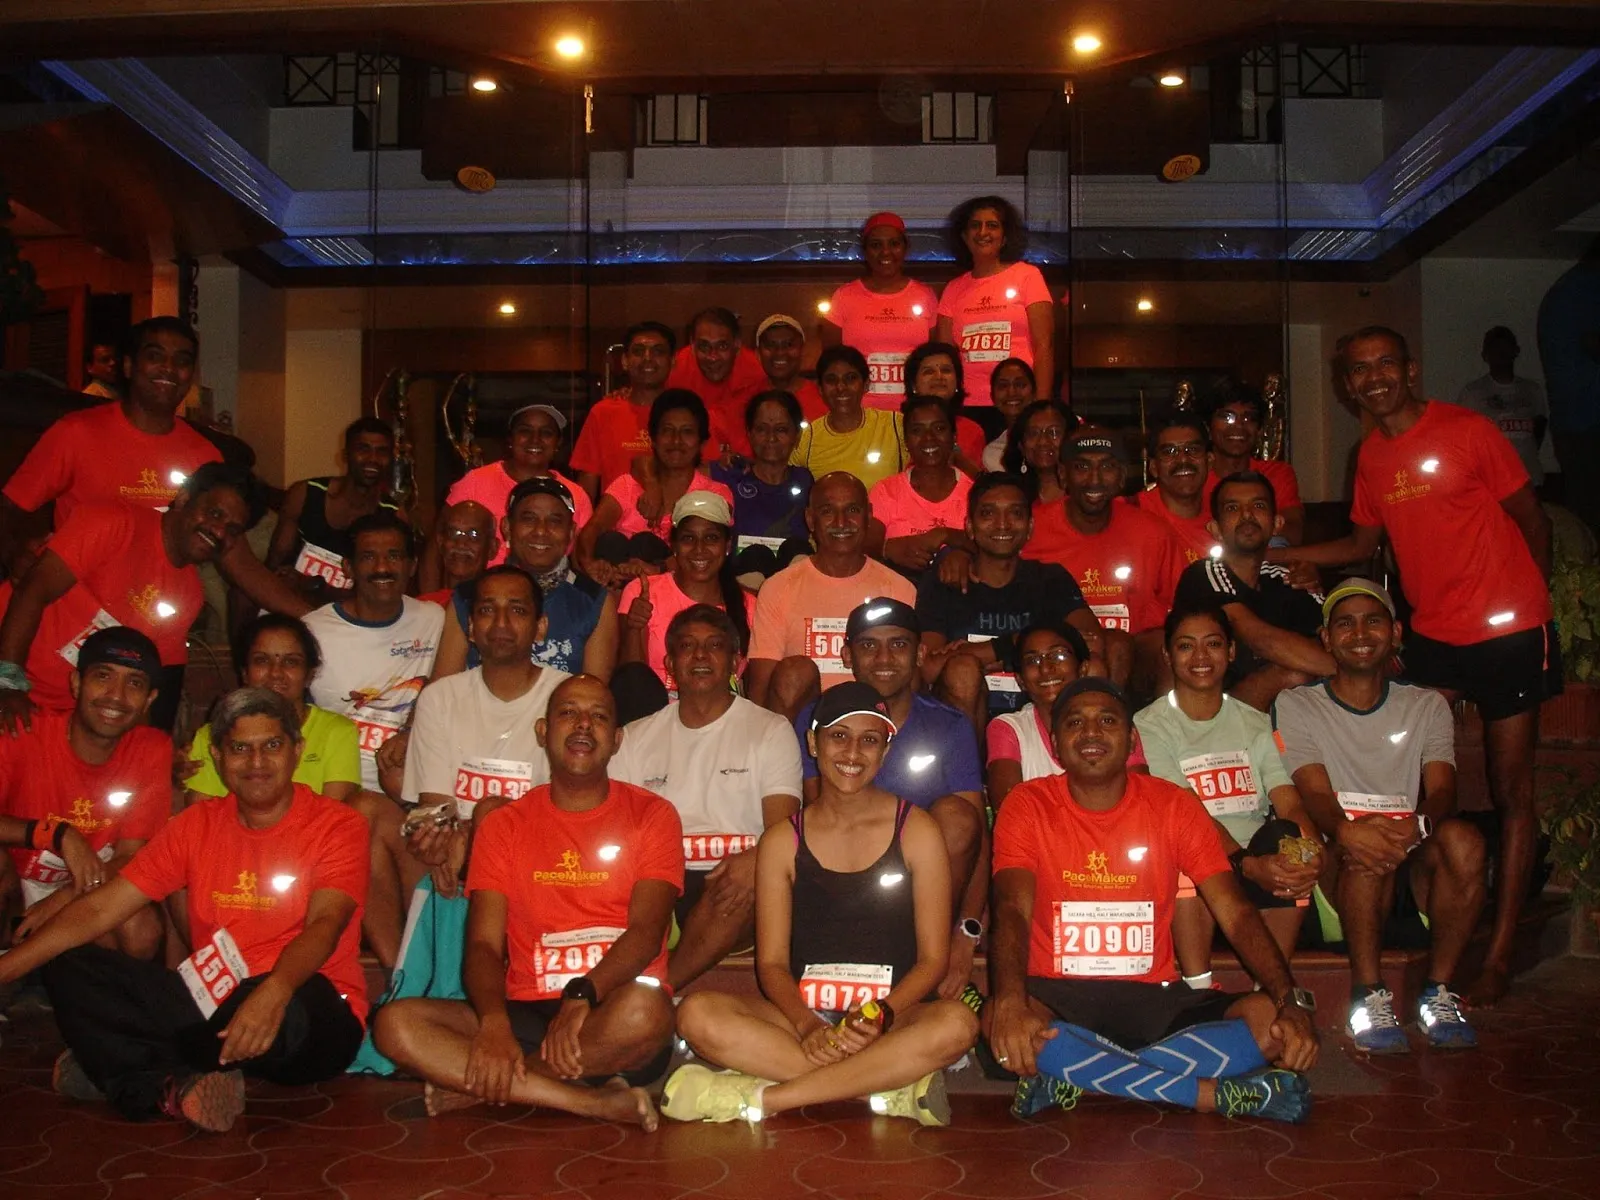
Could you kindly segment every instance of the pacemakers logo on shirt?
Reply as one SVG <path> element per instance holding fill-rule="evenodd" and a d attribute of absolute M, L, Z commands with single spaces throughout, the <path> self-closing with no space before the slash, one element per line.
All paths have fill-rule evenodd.
<path fill-rule="evenodd" d="M 147 501 L 153 499 L 164 499 L 169 500 L 176 495 L 176 488 L 162 481 L 157 471 L 151 467 L 140 470 L 139 483 L 133 486 L 123 485 L 118 488 L 119 495 L 126 499 L 141 501 Z"/>
<path fill-rule="evenodd" d="M 152 583 L 141 589 L 130 589 L 127 595 L 127 601 L 132 608 L 148 621 L 153 622 L 165 614 L 159 612 L 160 599 L 158 586 Z"/>
<path fill-rule="evenodd" d="M 88 798 L 80 796 L 72 802 L 70 815 L 58 818 L 83 834 L 87 835 L 110 826 L 115 822 L 110 818 L 96 818 L 93 811 L 93 804 Z"/>
<path fill-rule="evenodd" d="M 1061 871 L 1063 881 L 1073 886 L 1108 889 L 1129 889 L 1139 881 L 1136 873 L 1113 873 L 1108 870 L 1109 860 L 1105 852 L 1096 850 L 1087 855 L 1086 870 L 1081 872 L 1065 868 Z"/>
<path fill-rule="evenodd" d="M 586 871 L 581 869 L 582 857 L 576 849 L 570 849 L 562 852 L 558 862 L 558 869 L 553 871 L 532 871 L 532 879 L 534 883 L 556 886 L 567 886 L 590 887 L 603 885 L 609 878 L 609 871 Z"/>
<path fill-rule="evenodd" d="M 240 872 L 233 892 L 212 891 L 212 902 L 220 909 L 227 908 L 263 911 L 273 909 L 278 902 L 278 898 L 271 895 L 260 895 L 257 890 L 258 876 L 253 872 L 246 870 Z"/>
<path fill-rule="evenodd" d="M 1393 490 L 1384 494 L 1385 503 L 1398 504 L 1427 495 L 1431 492 L 1431 483 L 1410 484 L 1408 472 L 1403 468 L 1396 471 Z"/>
<path fill-rule="evenodd" d="M 1119 595 L 1123 590 L 1120 584 L 1107 585 L 1102 582 L 1101 571 L 1097 568 L 1088 568 L 1079 584 L 1081 593 L 1084 597 L 1095 596 L 1108 596 Z"/>

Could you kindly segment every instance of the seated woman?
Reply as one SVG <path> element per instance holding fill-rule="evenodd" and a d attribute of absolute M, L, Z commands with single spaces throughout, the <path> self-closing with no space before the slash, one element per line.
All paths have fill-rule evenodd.
<path fill-rule="evenodd" d="M 1173 610 L 1165 622 L 1165 655 L 1173 673 L 1174 689 L 1135 715 L 1134 722 L 1154 775 L 1193 790 L 1211 816 L 1246 895 L 1254 902 L 1286 959 L 1291 955 L 1323 863 L 1321 841 L 1275 748 L 1270 717 L 1224 693 L 1224 678 L 1236 649 L 1228 617 L 1219 609 Z M 1211 951 L 1216 923 L 1189 881 L 1182 878 L 1173 923 L 1175 949 L 1185 982 L 1196 988 L 1211 987 Z"/>
<path fill-rule="evenodd" d="M 810 539 L 804 516 L 813 479 L 811 472 L 790 462 L 805 422 L 797 398 L 786 390 L 769 390 L 756 394 L 745 408 L 745 426 L 752 450 L 752 461 L 738 468 L 712 464 L 711 477 L 731 489 L 733 500 L 736 575 L 751 573 L 767 578 L 789 564 L 796 555 L 810 553 Z"/>
<path fill-rule="evenodd" d="M 636 577 L 624 586 L 618 605 L 621 615 L 618 666 L 611 679 L 620 725 L 661 710 L 676 697 L 677 685 L 666 664 L 665 634 L 673 617 L 695 604 L 708 604 L 727 612 L 739 633 L 738 660 L 748 653 L 755 598 L 738 585 L 732 563 L 732 511 L 722 495 L 694 490 L 677 500 L 672 513 L 671 554 L 661 575 Z"/>
<path fill-rule="evenodd" d="M 710 420 L 705 405 L 696 394 L 683 388 L 665 389 L 652 404 L 648 420 L 653 485 L 648 496 L 644 485 L 631 473 L 618 476 L 601 495 L 592 517 L 579 533 L 574 554 L 580 571 L 606 587 L 619 586 L 624 579 L 659 571 L 666 556 L 672 506 L 687 492 L 703 490 L 721 494 L 732 506 L 732 493 L 700 469 L 702 447 L 710 436 Z"/>
<path fill-rule="evenodd" d="M 1005 450 L 1009 442 L 1010 430 L 1024 409 L 1036 399 L 1036 382 L 1032 367 L 1019 358 L 1008 358 L 997 364 L 991 374 L 991 393 L 995 410 L 1003 424 L 999 433 L 983 448 L 982 463 L 984 471 L 1002 471 Z"/>
<path fill-rule="evenodd" d="M 914 578 L 931 565 L 937 552 L 947 544 L 971 546 L 965 528 L 971 479 L 953 466 L 954 445 L 952 425 L 945 404 L 933 396 L 912 395 L 901 405 L 909 468 L 874 485 L 869 494 L 872 513 L 866 541 L 867 551 Z"/>
<path fill-rule="evenodd" d="M 900 413 L 862 407 L 868 375 L 867 361 L 859 351 L 849 346 L 835 346 L 822 350 L 817 365 L 818 382 L 829 410 L 826 416 L 802 429 L 790 462 L 809 471 L 815 480 L 838 470 L 854 475 L 867 487 L 903 469 L 906 464 Z"/>
<path fill-rule="evenodd" d="M 966 474 L 974 477 L 981 472 L 980 462 L 987 436 L 979 422 L 961 414 L 966 394 L 961 354 L 955 345 L 931 340 L 915 348 L 908 356 L 905 369 L 905 389 L 907 397 L 915 395 L 934 396 L 942 401 L 953 424 L 957 449 L 953 462 Z"/>
<path fill-rule="evenodd" d="M 816 705 L 807 741 L 821 774 L 818 795 L 787 823 L 771 827 L 760 839 L 756 871 L 757 975 L 763 997 L 699 991 L 686 997 L 678 1009 L 678 1030 L 698 1057 L 730 1069 L 720 1074 L 696 1063 L 679 1068 L 664 1087 L 662 1112 L 678 1120 L 755 1121 L 809 1104 L 866 1098 L 875 1113 L 909 1117 L 927 1125 L 946 1125 L 950 1118 L 942 1071 L 963 1056 L 976 1040 L 977 1020 L 961 1002 L 931 998 L 945 974 L 952 900 L 948 856 L 933 818 L 872 784 L 896 729 L 882 700 L 869 686 L 852 680 L 827 690 Z"/>
<path fill-rule="evenodd" d="M 1033 482 L 1035 490 L 1034 511 L 1036 516 L 1041 511 L 1061 503 L 1065 494 L 1060 480 L 1061 448 L 1067 437 L 1077 426 L 1076 417 L 1058 400 L 1036 400 L 1024 407 L 1011 426 L 1001 464 L 1006 472 L 1025 476 Z"/>
<path fill-rule="evenodd" d="M 1015 640 L 1015 675 L 1028 702 L 1015 712 L 995 715 L 986 728 L 986 788 L 990 804 L 997 809 L 1018 783 L 1038 778 L 1064 774 L 1055 752 L 1050 724 L 1053 704 L 1063 688 L 1082 674 L 1099 674 L 1099 669 L 1089 670 L 1090 652 L 1080 632 L 1074 628 L 1037 625 L 1026 630 Z M 1147 771 L 1143 753 L 1137 742 L 1130 750 L 1128 768 Z"/>

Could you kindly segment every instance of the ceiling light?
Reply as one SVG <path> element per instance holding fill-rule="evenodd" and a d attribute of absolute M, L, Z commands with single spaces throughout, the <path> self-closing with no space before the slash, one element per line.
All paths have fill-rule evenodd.
<path fill-rule="evenodd" d="M 1137 302 L 1136 307 L 1139 312 L 1149 312 L 1153 310 L 1154 306 L 1152 301 L 1147 298 L 1140 298 Z"/>
<path fill-rule="evenodd" d="M 1094 34 L 1084 33 L 1075 36 L 1072 41 L 1073 50 L 1082 54 L 1090 54 L 1099 50 L 1102 45 L 1100 38 Z"/>
<path fill-rule="evenodd" d="M 1185 78 L 1181 73 L 1174 71 L 1168 71 L 1157 78 L 1161 86 L 1169 88 L 1175 88 L 1183 86 L 1185 82 Z"/>
<path fill-rule="evenodd" d="M 581 38 L 574 35 L 564 35 L 554 43 L 555 52 L 561 57 L 570 60 L 580 58 L 585 53 L 585 45 Z"/>
<path fill-rule="evenodd" d="M 824 315 L 831 311 L 831 301 L 824 299 L 817 303 L 816 308 L 818 312 Z"/>
<path fill-rule="evenodd" d="M 501 315 L 508 316 L 515 315 L 517 308 L 513 302 L 507 301 L 501 303 L 498 307 L 498 311 Z"/>
<path fill-rule="evenodd" d="M 471 84 L 472 89 L 481 93 L 491 93 L 497 90 L 498 84 L 493 78 L 479 76 L 472 79 Z"/>

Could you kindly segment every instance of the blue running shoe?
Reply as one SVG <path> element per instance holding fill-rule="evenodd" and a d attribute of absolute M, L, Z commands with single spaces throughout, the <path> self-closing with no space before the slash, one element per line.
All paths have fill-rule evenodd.
<path fill-rule="evenodd" d="M 1465 1017 L 1460 1006 L 1460 998 L 1443 984 L 1434 984 L 1424 988 L 1418 1002 L 1418 1024 L 1431 1046 L 1442 1049 L 1457 1049 L 1474 1048 L 1477 1044 L 1476 1033 Z"/>
<path fill-rule="evenodd" d="M 1036 1074 L 1030 1077 L 1019 1079 L 1016 1085 L 1010 1111 L 1013 1116 L 1022 1119 L 1027 1119 L 1054 1108 L 1069 1110 L 1073 1108 L 1083 1093 L 1083 1089 L 1059 1079 L 1041 1074 Z"/>
<path fill-rule="evenodd" d="M 1409 1052 L 1410 1046 L 1404 1030 L 1395 1017 L 1393 1006 L 1393 993 L 1386 988 L 1378 987 L 1369 990 L 1364 999 L 1352 1002 L 1347 1025 L 1348 1032 L 1358 1049 L 1374 1054 L 1396 1054 Z"/>
<path fill-rule="evenodd" d="M 1289 1070 L 1268 1067 L 1240 1076 L 1218 1080 L 1216 1094 L 1217 1111 L 1228 1117 L 1257 1117 L 1299 1124 L 1307 1119 L 1311 1106 L 1311 1098 L 1307 1082 L 1303 1075 Z"/>

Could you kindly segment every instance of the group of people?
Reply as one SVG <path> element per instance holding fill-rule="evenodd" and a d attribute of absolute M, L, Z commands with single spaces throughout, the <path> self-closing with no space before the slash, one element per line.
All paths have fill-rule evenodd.
<path fill-rule="evenodd" d="M 944 1071 L 968 1055 L 1014 1084 L 1018 1114 L 1071 1106 L 1085 1090 L 1237 1115 L 1303 1121 L 1318 1047 L 1314 997 L 1291 974 L 1307 921 L 1351 956 L 1347 1035 L 1365 1052 L 1404 1052 L 1410 1020 L 1436 1048 L 1476 1043 L 1454 974 L 1486 900 L 1484 838 L 1456 815 L 1451 696 L 1468 695 L 1485 716 L 1491 791 L 1501 817 L 1494 930 L 1473 1004 L 1499 999 L 1533 857 L 1532 755 L 1539 702 L 1560 684 L 1548 595 L 1549 530 L 1516 452 L 1484 418 L 1422 397 L 1404 337 L 1374 326 L 1341 343 L 1343 380 L 1375 426 L 1362 445 L 1350 536 L 1309 546 L 1292 469 L 1254 456 L 1261 397 L 1236 384 L 1149 431 L 1154 487 L 1128 497 L 1127 443 L 1050 398 L 1052 303 L 1006 203 L 987 197 L 959 209 L 952 228 L 969 270 L 938 296 L 903 277 L 904 223 L 880 213 L 861 232 L 869 276 L 835 294 L 814 385 L 798 375 L 804 329 L 781 314 L 761 322 L 752 354 L 731 312 L 699 313 L 682 352 L 665 324 L 636 325 L 624 340 L 628 386 L 592 407 L 564 464 L 567 416 L 537 403 L 511 415 L 507 457 L 457 481 L 424 539 L 384 493 L 395 446 L 388 425 L 364 418 L 345 432 L 345 474 L 292 485 L 263 563 L 243 539 L 261 516 L 260 486 L 175 419 L 199 356 L 195 334 L 167 317 L 136 329 L 124 398 L 62 418 L 5 486 L 0 525 L 55 501 L 55 533 L 0 600 L 0 833 L 24 912 L 0 984 L 39 972 L 67 1045 L 54 1074 L 61 1093 L 226 1130 L 243 1110 L 245 1075 L 294 1084 L 362 1067 L 422 1077 L 431 1113 L 471 1103 L 526 1103 L 655 1126 L 654 1083 L 681 1039 L 691 1054 L 660 1093 L 668 1118 L 754 1121 L 817 1101 L 862 1099 L 880 1114 L 948 1124 Z M 169 736 L 203 564 L 215 564 L 243 598 L 233 690 L 176 756 Z M 1403 923 L 1426 926 L 1429 978 L 1412 1011 L 1399 1010 L 1378 969 L 1384 938 Z M 1323 592 L 1318 568 L 1368 562 L 1388 534 L 1410 618 L 1385 586 L 1357 575 Z M 724 994 L 704 977 L 729 954 L 754 947 L 757 993 Z M 1216 987 L 1210 961 L 1219 930 L 1256 984 L 1240 995 Z M 374 1010 L 357 953 L 363 940 L 394 983 Z"/>

